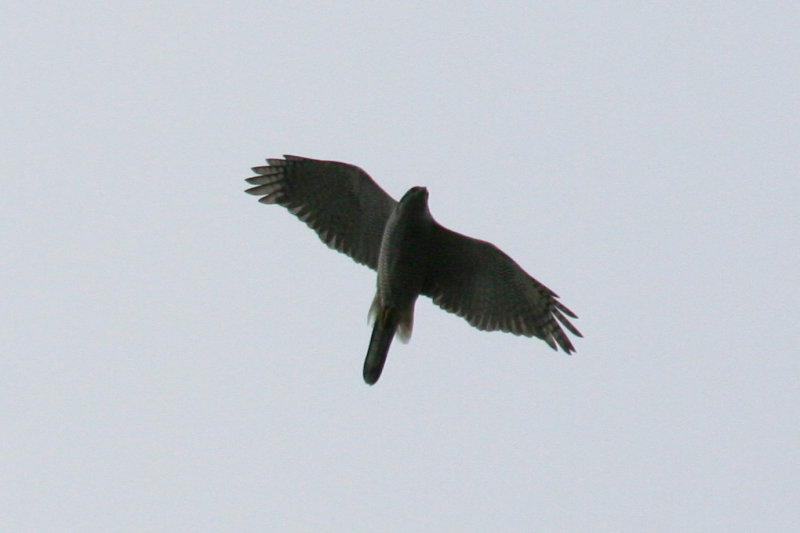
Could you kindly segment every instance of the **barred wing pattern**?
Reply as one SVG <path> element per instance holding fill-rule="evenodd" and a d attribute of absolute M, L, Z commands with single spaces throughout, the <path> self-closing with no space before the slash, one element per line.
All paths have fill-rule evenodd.
<path fill-rule="evenodd" d="M 506 254 L 490 243 L 465 236 L 436 224 L 432 237 L 437 254 L 431 254 L 427 280 L 422 292 L 433 299 L 435 304 L 466 319 L 470 324 L 479 329 L 489 331 L 499 330 L 529 337 L 534 336 L 544 340 L 555 350 L 559 346 L 567 355 L 575 350 L 561 325 L 578 337 L 582 336 L 566 317 L 577 318 L 575 314 L 557 300 L 557 295 L 529 275 Z"/>
<path fill-rule="evenodd" d="M 357 262 L 376 270 L 384 227 L 396 203 L 369 175 L 357 166 L 333 161 L 325 161 L 285 155 L 283 159 L 267 159 L 268 165 L 252 168 L 259 175 L 246 179 L 249 184 L 256 185 L 245 192 L 263 197 L 258 201 L 267 204 L 275 203 L 285 207 L 303 221 L 317 233 L 322 241 L 330 247 L 349 256 Z"/>

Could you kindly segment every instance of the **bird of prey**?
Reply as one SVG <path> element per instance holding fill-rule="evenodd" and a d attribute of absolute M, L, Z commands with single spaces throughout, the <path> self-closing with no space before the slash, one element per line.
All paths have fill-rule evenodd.
<path fill-rule="evenodd" d="M 372 386 L 379 379 L 395 333 L 406 343 L 411 336 L 415 301 L 420 294 L 430 297 L 436 305 L 463 318 L 480 330 L 498 330 L 541 339 L 556 351 L 558 346 L 569 355 L 575 349 L 561 326 L 578 337 L 582 336 L 566 317 L 578 318 L 562 304 L 555 293 L 529 275 L 511 258 L 492 244 L 457 233 L 438 224 L 429 211 L 427 188 L 414 186 L 397 202 L 360 168 L 350 164 L 285 155 L 283 159 L 267 159 L 267 165 L 252 168 L 257 175 L 245 180 L 253 186 L 245 192 L 259 196 L 261 203 L 282 205 L 313 229 L 328 246 L 377 271 L 377 289 L 369 311 L 373 329 L 363 369 L 363 380 Z"/>

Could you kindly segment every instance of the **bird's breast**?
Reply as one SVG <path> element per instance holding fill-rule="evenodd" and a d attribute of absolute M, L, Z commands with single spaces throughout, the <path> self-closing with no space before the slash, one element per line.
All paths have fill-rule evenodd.
<path fill-rule="evenodd" d="M 427 263 L 429 226 L 425 218 L 396 208 L 389 219 L 385 227 L 380 249 L 377 273 L 377 289 L 383 305 L 398 307 L 403 307 L 413 302 L 420 293 L 424 281 Z"/>

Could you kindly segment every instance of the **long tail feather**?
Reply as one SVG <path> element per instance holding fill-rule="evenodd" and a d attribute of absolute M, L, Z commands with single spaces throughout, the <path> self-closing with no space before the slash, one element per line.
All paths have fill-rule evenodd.
<path fill-rule="evenodd" d="M 379 313 L 375 320 L 372 334 L 366 358 L 364 363 L 363 374 L 364 379 L 367 384 L 372 385 L 378 381 L 384 366 L 388 353 L 389 348 L 395 334 L 398 324 L 397 314 L 389 310 L 385 310 L 386 312 Z"/>

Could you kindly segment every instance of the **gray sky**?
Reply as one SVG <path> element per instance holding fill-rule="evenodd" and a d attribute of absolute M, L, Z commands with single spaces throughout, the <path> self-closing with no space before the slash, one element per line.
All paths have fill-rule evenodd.
<path fill-rule="evenodd" d="M 800 149 L 800 11 L 790 2 L 559 3 L 557 7 L 518 7 L 522 4 L 409 2 L 386 8 L 358 2 L 111 3 L 54 2 L 5 4 L 1 10 L 2 174 L 0 369 L 0 515 L 8 531 L 786 531 L 800 522 L 800 274 Z M 579 314 L 575 356 L 553 352 L 541 341 L 475 330 L 421 298 L 410 345 L 394 344 L 381 381 L 372 389 L 362 383 L 361 368 L 370 333 L 365 317 L 374 292 L 374 273 L 325 247 L 311 231 L 282 208 L 262 205 L 243 193 L 250 166 L 284 153 L 358 163 L 396 198 L 413 185 L 428 186 L 432 213 L 445 226 L 496 243 Z"/>

